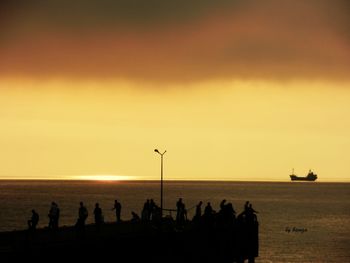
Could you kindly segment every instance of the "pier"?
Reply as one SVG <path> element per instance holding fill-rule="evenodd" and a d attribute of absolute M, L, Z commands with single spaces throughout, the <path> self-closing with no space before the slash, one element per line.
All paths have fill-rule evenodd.
<path fill-rule="evenodd" d="M 110 260 L 117 262 L 243 262 L 248 259 L 251 263 L 258 256 L 259 248 L 258 238 L 259 228 L 257 221 L 249 222 L 238 217 L 234 222 L 228 223 L 203 218 L 197 222 L 187 221 L 180 225 L 170 218 L 164 218 L 159 222 L 125 221 L 118 223 L 104 223 L 98 230 L 94 224 L 86 225 L 83 232 L 77 231 L 76 227 L 68 227 L 64 226 L 55 231 L 46 228 L 33 231 L 28 230 L 7 232 L 0 233 L 0 255 L 2 259 L 10 259 L 43 260 L 51 258 L 63 260 L 68 260 L 73 257 L 83 260 L 94 258 Z"/>

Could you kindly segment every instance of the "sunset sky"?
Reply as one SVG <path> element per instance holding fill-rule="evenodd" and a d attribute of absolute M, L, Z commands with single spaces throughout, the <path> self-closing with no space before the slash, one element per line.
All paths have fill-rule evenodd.
<path fill-rule="evenodd" d="M 74 0 L 51 0 L 15 1 L 5 0 L 0 2 L 0 179 L 159 179 L 160 158 L 153 149 L 166 150 L 164 179 L 205 180 L 239 180 L 288 181 L 293 167 L 297 175 L 306 175 L 310 168 L 319 175 L 319 182 L 334 181 L 350 181 L 350 5 L 348 0 L 313 0 L 305 1 L 283 0 L 175 0 Z"/>

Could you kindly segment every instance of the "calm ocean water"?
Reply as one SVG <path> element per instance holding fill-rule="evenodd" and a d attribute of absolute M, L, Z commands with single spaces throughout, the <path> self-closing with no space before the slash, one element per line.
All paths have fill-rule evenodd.
<path fill-rule="evenodd" d="M 219 202 L 223 199 L 232 202 L 237 212 L 241 212 L 245 201 L 249 200 L 257 211 L 260 224 L 260 256 L 256 262 L 350 262 L 350 184 L 343 183 L 293 182 L 279 183 L 263 182 L 165 182 L 164 186 L 165 202 L 165 208 L 175 208 L 176 199 L 183 197 L 190 219 L 193 215 L 195 209 L 191 209 L 200 199 L 205 203 L 210 201 L 214 209 L 218 210 Z M 35 208 L 40 214 L 40 227 L 45 227 L 48 223 L 47 215 L 51 201 L 57 202 L 61 210 L 60 225 L 73 225 L 76 221 L 79 202 L 83 200 L 90 212 L 89 222 L 93 221 L 92 213 L 95 202 L 100 202 L 106 221 L 115 221 L 115 214 L 111 209 L 116 198 L 122 202 L 122 218 L 130 219 L 131 210 L 140 214 L 145 199 L 152 198 L 159 204 L 160 187 L 158 182 L 143 181 L 125 182 L 58 181 L 0 181 L 0 231 L 6 231 L 26 228 L 26 222 L 30 216 L 31 209 Z"/>

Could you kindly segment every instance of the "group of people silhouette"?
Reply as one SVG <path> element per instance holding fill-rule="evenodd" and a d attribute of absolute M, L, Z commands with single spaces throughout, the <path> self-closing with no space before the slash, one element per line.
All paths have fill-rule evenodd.
<path fill-rule="evenodd" d="M 141 214 L 141 220 L 144 221 L 156 221 L 160 219 L 161 215 L 161 208 L 155 203 L 153 199 L 147 199 L 145 203 L 144 204 Z M 133 212 L 131 212 L 135 214 L 137 213 Z"/>
<path fill-rule="evenodd" d="M 147 199 L 144 203 L 140 217 L 135 211 L 131 211 L 131 217 L 128 221 L 132 227 L 123 228 L 124 224 L 120 224 L 121 228 L 132 230 L 131 237 L 136 238 L 136 243 L 142 240 L 151 240 L 161 246 L 164 240 L 164 248 L 168 249 L 165 241 L 170 242 L 174 248 L 170 254 L 181 258 L 181 253 L 190 256 L 198 256 L 194 251 L 201 249 L 207 253 L 212 262 L 242 262 L 246 259 L 253 263 L 259 252 L 259 245 L 257 212 L 249 201 L 245 202 L 242 211 L 237 213 L 232 203 L 224 199 L 218 204 L 217 210 L 213 209 L 211 202 L 200 201 L 195 205 L 187 209 L 183 199 L 179 198 L 174 205 L 176 205 L 176 209 L 162 209 L 151 199 Z M 105 221 L 103 211 L 99 203 L 96 203 L 92 212 L 94 221 L 94 225 L 86 227 L 86 223 L 90 213 L 84 203 L 80 202 L 78 210 L 78 217 L 73 230 L 76 235 L 78 245 L 87 242 L 93 242 L 90 244 L 97 244 L 98 240 L 104 240 L 104 244 L 115 244 L 123 245 L 124 240 L 117 235 L 119 227 L 103 226 Z M 56 236 L 56 231 L 59 227 L 60 209 L 57 203 L 52 202 L 47 215 L 49 219 L 48 227 L 50 235 Z M 33 208 L 31 217 L 28 222 L 30 240 L 34 240 L 42 235 L 35 231 L 39 221 L 39 215 Z M 122 220 L 121 216 L 122 206 L 118 199 L 110 210 L 115 212 L 115 222 L 119 224 Z M 99 251 L 108 251 L 97 245 L 91 246 Z M 179 246 L 184 250 L 182 243 L 186 245 L 185 251 L 179 253 Z M 189 212 L 193 208 L 193 217 L 189 219 Z M 176 218 L 171 217 L 171 212 L 176 212 Z M 66 231 L 62 231 L 62 237 Z M 97 234 L 98 239 L 94 240 Z M 170 211 L 170 215 L 165 214 Z"/>
<path fill-rule="evenodd" d="M 245 203 L 243 212 L 236 216 L 236 212 L 233 207 L 232 203 L 228 203 L 225 199 L 220 202 L 220 210 L 217 212 L 213 209 L 210 202 L 208 202 L 202 214 L 202 208 L 203 202 L 201 201 L 196 205 L 190 209 L 195 208 L 195 213 L 192 220 L 193 223 L 204 223 L 208 225 L 215 223 L 224 224 L 233 224 L 237 221 L 252 222 L 257 222 L 257 211 L 252 208 L 252 204 L 248 201 Z M 148 221 L 158 222 L 161 220 L 162 212 L 160 207 L 155 203 L 153 199 L 147 199 L 141 212 L 141 217 L 134 211 L 131 212 L 131 222 Z M 60 209 L 57 203 L 53 202 L 52 201 L 48 214 L 49 221 L 48 228 L 53 230 L 57 230 L 59 226 Z M 186 208 L 182 198 L 179 198 L 176 204 L 176 209 L 163 209 L 169 211 L 176 211 L 176 218 L 175 220 L 178 225 L 181 225 L 188 221 Z M 78 211 L 78 218 L 75 225 L 76 228 L 81 230 L 85 229 L 86 221 L 89 215 L 88 210 L 82 201 L 80 204 Z M 95 225 L 98 230 L 104 222 L 104 216 L 99 203 L 96 203 L 93 212 Z M 39 215 L 33 208 L 31 217 L 28 221 L 28 226 L 30 230 L 35 230 L 39 221 Z M 122 204 L 117 200 L 115 200 L 113 208 L 110 210 L 115 210 L 116 222 L 118 223 L 122 222 L 121 217 Z"/>
<path fill-rule="evenodd" d="M 198 223 L 202 222 L 208 225 L 215 223 L 221 225 L 232 225 L 236 223 L 236 222 L 253 223 L 257 222 L 257 217 L 256 215 L 258 212 L 252 208 L 252 204 L 248 201 L 244 204 L 244 209 L 241 213 L 237 215 L 232 203 L 225 203 L 227 202 L 224 198 L 220 203 L 220 210 L 217 212 L 213 209 L 209 201 L 204 209 L 204 213 L 202 215 L 202 206 L 203 202 L 201 201 L 195 206 L 196 210 L 195 209 L 195 214 L 192 221 Z"/>
<path fill-rule="evenodd" d="M 57 203 L 53 202 L 52 202 L 48 213 L 49 221 L 48 228 L 54 230 L 58 229 L 60 213 L 60 210 Z M 32 214 L 31 218 L 27 221 L 28 225 L 28 228 L 31 230 L 35 230 L 38 224 L 39 220 L 39 215 L 35 209 L 32 209 Z"/>
<path fill-rule="evenodd" d="M 56 230 L 59 228 L 60 208 L 56 202 L 52 202 L 48 214 L 49 221 L 48 225 L 48 229 Z M 77 221 L 75 225 L 79 230 L 84 228 L 89 214 L 87 209 L 83 202 L 81 202 L 78 211 L 78 217 Z M 104 217 L 99 203 L 96 203 L 93 211 L 95 224 L 98 229 L 104 221 Z M 36 230 L 40 218 L 38 212 L 34 209 L 32 209 L 32 213 L 31 218 L 27 221 L 29 230 L 33 231 Z M 115 210 L 116 216 L 116 222 L 121 222 L 121 210 L 122 208 L 121 203 L 115 200 L 114 206 L 111 210 Z"/>

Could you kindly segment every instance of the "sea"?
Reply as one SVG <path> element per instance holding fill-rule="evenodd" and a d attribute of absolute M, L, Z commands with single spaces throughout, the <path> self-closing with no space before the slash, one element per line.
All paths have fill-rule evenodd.
<path fill-rule="evenodd" d="M 350 262 L 350 183 L 296 182 L 224 182 L 202 181 L 164 181 L 164 208 L 175 209 L 178 198 L 182 198 L 188 211 L 188 219 L 192 218 L 194 214 L 194 206 L 200 201 L 204 202 L 203 211 L 206 203 L 210 202 L 215 210 L 219 209 L 220 202 L 224 199 L 232 203 L 237 213 L 241 212 L 246 201 L 250 202 L 258 213 L 260 251 L 256 262 Z M 27 221 L 31 215 L 31 210 L 35 209 L 40 215 L 39 227 L 46 227 L 48 223 L 48 213 L 52 200 L 58 204 L 61 212 L 60 225 L 73 226 L 77 219 L 79 202 L 83 200 L 89 211 L 88 223 L 93 223 L 93 209 L 96 202 L 100 203 L 106 223 L 115 221 L 115 213 L 112 209 L 116 199 L 122 203 L 122 219 L 126 220 L 130 219 L 132 210 L 140 215 L 144 202 L 152 198 L 158 205 L 160 201 L 160 181 L 27 181 L 0 181 L 0 232 L 27 229 Z M 167 211 L 166 214 L 175 217 L 175 212 Z"/>

